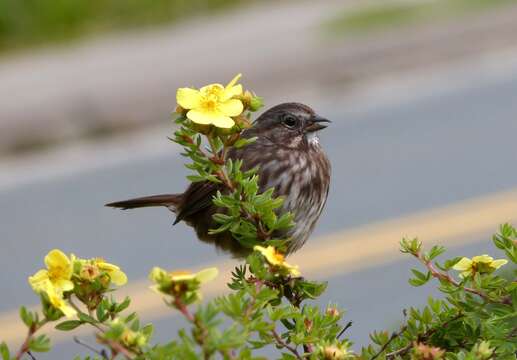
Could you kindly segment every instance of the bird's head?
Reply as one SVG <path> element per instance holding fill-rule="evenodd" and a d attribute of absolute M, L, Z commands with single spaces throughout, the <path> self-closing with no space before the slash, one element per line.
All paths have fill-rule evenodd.
<path fill-rule="evenodd" d="M 308 106 L 298 103 L 283 103 L 269 109 L 265 112 L 255 121 L 251 130 L 250 135 L 259 137 L 275 144 L 291 148 L 300 148 L 318 144 L 318 131 L 324 129 L 330 121 L 318 115 Z"/>

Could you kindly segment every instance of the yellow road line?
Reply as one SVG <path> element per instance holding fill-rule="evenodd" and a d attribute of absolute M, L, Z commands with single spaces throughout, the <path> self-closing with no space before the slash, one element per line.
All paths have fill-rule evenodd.
<path fill-rule="evenodd" d="M 375 223 L 313 239 L 304 249 L 290 258 L 290 262 L 300 265 L 302 272 L 310 278 L 327 278 L 341 274 L 381 265 L 401 259 L 402 255 L 398 251 L 398 243 L 403 236 L 413 237 L 418 236 L 426 245 L 443 244 L 450 248 L 463 245 L 495 231 L 499 224 L 517 219 L 517 189 L 511 190 L 405 216 L 399 218 Z M 151 321 L 174 315 L 174 311 L 166 307 L 160 297 L 148 290 L 148 280 L 139 280 L 117 291 L 120 296 L 129 295 L 132 299 L 132 310 L 138 312 L 144 321 Z M 26 331 L 18 318 L 17 310 L 0 314 L 0 339 L 10 344 L 19 344 Z M 206 284 L 203 291 L 208 298 L 225 292 L 230 272 L 236 264 L 235 260 L 216 264 L 222 275 L 216 281 Z M 59 332 L 49 328 L 47 333 L 51 335 L 53 342 L 61 342 L 70 338 L 72 334 L 68 332 Z M 94 332 L 81 328 L 71 333 L 75 335 Z M 213 264 L 205 264 L 200 267 L 213 266 Z"/>

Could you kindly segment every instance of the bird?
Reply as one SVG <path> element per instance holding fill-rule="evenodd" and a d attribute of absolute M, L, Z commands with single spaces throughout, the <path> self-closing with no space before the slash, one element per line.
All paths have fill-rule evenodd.
<path fill-rule="evenodd" d="M 274 196 L 284 196 L 284 203 L 278 210 L 278 214 L 292 212 L 295 225 L 289 229 L 272 235 L 276 238 L 290 238 L 285 255 L 293 253 L 301 248 L 312 233 L 326 203 L 330 186 L 331 164 L 320 143 L 318 133 L 327 127 L 331 121 L 318 115 L 311 107 L 300 103 L 290 102 L 276 105 L 262 113 L 253 123 L 251 127 L 242 132 L 241 137 L 246 138 L 256 137 L 255 141 L 241 148 L 232 148 L 227 155 L 234 160 L 242 160 L 242 171 L 258 167 L 259 192 L 274 188 Z M 126 210 L 147 207 L 164 207 L 176 214 L 175 224 L 182 221 L 194 228 L 200 240 L 214 244 L 218 249 L 231 253 L 236 259 L 245 257 L 253 250 L 243 247 L 228 231 L 215 235 L 208 233 L 209 229 L 218 227 L 213 218 L 213 214 L 224 211 L 214 205 L 212 200 L 218 191 L 224 191 L 220 184 L 207 181 L 191 182 L 184 193 L 154 195 L 109 203 L 105 206 Z"/>

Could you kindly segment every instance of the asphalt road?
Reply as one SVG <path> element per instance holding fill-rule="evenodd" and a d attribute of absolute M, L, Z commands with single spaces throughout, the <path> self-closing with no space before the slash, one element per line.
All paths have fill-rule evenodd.
<path fill-rule="evenodd" d="M 517 188 L 517 70 L 501 76 L 476 75 L 460 87 L 444 82 L 431 91 L 420 94 L 399 94 L 397 102 L 366 103 L 345 109 L 320 101 L 318 111 L 335 122 L 320 136 L 333 164 L 333 182 L 327 207 L 316 230 L 313 241 L 327 234 L 345 231 L 388 219 L 404 217 L 413 213 L 439 208 L 485 195 L 511 190 Z M 22 185 L 0 188 L 0 236 L 3 245 L 0 255 L 0 280 L 1 288 L 0 317 L 14 310 L 21 304 L 36 304 L 36 299 L 27 284 L 27 276 L 41 267 L 43 255 L 54 247 L 86 257 L 102 255 L 110 261 L 121 265 L 131 279 L 142 281 L 153 265 L 171 268 L 197 268 L 227 260 L 227 255 L 216 253 L 212 247 L 195 240 L 192 231 L 182 224 L 172 227 L 172 217 L 163 208 L 124 212 L 102 207 L 104 203 L 134 196 L 182 190 L 186 185 L 185 169 L 174 145 L 149 157 L 138 157 L 139 143 L 134 143 L 125 149 L 125 161 L 98 168 L 87 169 L 62 176 L 31 181 L 26 179 Z M 395 325 L 403 307 L 425 302 L 426 290 L 412 288 L 407 284 L 408 268 L 412 261 L 401 256 L 399 261 L 378 264 L 367 257 L 360 260 L 367 264 L 358 270 L 335 271 L 330 280 L 329 290 L 320 303 L 337 302 L 348 310 L 345 319 L 355 321 L 350 333 L 356 344 L 365 344 L 369 331 Z M 482 231 L 468 238 L 469 245 L 455 246 L 451 254 L 473 255 L 491 250 L 488 231 Z M 68 359 L 78 349 L 67 342 L 60 342 L 51 355 L 41 355 L 38 359 Z M 183 324 L 179 319 L 164 318 L 158 322 L 158 329 L 170 331 Z M 162 146 L 167 133 L 155 140 Z M 308 258 L 312 255 L 301 250 L 300 257 Z M 304 274 L 308 277 L 319 277 L 316 272 Z M 474 224 L 464 223 L 466 228 Z"/>

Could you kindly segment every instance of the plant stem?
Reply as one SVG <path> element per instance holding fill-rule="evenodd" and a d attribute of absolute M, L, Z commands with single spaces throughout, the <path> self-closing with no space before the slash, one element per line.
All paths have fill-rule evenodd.
<path fill-rule="evenodd" d="M 284 341 L 276 331 L 276 330 L 272 329 L 272 334 L 276 341 L 277 345 L 286 349 L 290 351 L 296 358 L 301 360 L 303 359 L 301 355 L 300 355 L 295 347 L 291 346 Z"/>
<path fill-rule="evenodd" d="M 30 342 L 37 331 L 41 329 L 48 321 L 47 319 L 41 320 L 43 321 L 37 323 L 30 326 L 26 337 L 15 357 L 16 360 L 20 360 L 24 354 L 29 352 L 29 346 Z"/>
<path fill-rule="evenodd" d="M 469 287 L 463 286 L 449 274 L 440 272 L 434 265 L 431 261 L 424 258 L 420 252 L 413 255 L 419 259 L 422 263 L 430 272 L 433 277 L 440 280 L 444 280 L 456 287 L 461 288 L 467 292 L 477 295 L 483 299 L 488 302 L 495 303 L 505 303 L 505 301 L 496 301 L 492 299 L 486 294 L 481 291 L 474 289 Z"/>
<path fill-rule="evenodd" d="M 391 337 L 389 339 L 381 348 L 371 359 L 372 360 L 374 360 L 380 356 L 396 338 L 400 337 L 407 329 L 407 326 L 405 325 L 397 332 L 392 333 Z"/>
<path fill-rule="evenodd" d="M 425 341 L 440 329 L 446 328 L 450 323 L 464 316 L 463 313 L 460 312 L 448 320 L 437 326 L 428 330 L 422 335 L 418 335 L 416 341 L 419 342 Z M 413 343 L 411 341 L 409 344 L 402 348 L 387 354 L 385 359 L 391 359 L 397 356 L 401 356 L 405 354 L 413 347 Z M 395 338 L 390 338 L 390 341 L 383 347 L 382 351 L 377 354 L 377 356 L 381 354 L 386 348 L 388 343 L 392 341 Z M 403 332 L 403 331 L 398 334 L 399 337 Z M 375 357 L 371 359 L 371 360 L 375 359 Z"/>
<path fill-rule="evenodd" d="M 206 338 L 208 331 L 204 325 L 197 319 L 189 311 L 187 306 L 183 303 L 179 297 L 174 297 L 173 305 L 184 315 L 187 320 L 197 328 L 200 332 L 200 336 L 196 336 L 194 337 L 203 350 L 204 358 L 205 360 L 211 358 L 210 353 L 206 351 Z"/>

